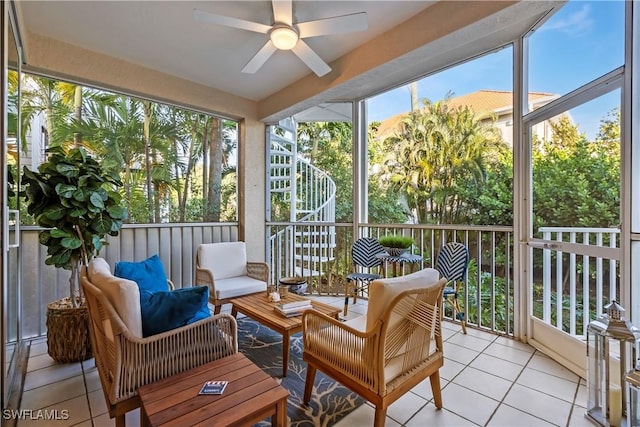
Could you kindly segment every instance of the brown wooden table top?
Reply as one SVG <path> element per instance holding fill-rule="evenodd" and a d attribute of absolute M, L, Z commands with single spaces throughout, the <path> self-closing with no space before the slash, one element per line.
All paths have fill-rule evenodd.
<path fill-rule="evenodd" d="M 250 424 L 267 417 L 277 402 L 286 400 L 290 393 L 242 354 L 238 353 L 147 385 L 140 387 L 138 391 L 142 407 L 151 426 L 220 425 L 218 426 Z M 228 383 L 222 395 L 200 395 L 199 392 L 205 382 L 212 380 L 226 380 Z"/>
<path fill-rule="evenodd" d="M 273 329 L 280 332 L 287 331 L 293 329 L 301 329 L 302 323 L 301 316 L 287 317 L 283 316 L 274 309 L 277 304 L 298 301 L 308 300 L 308 298 L 289 292 L 286 297 L 282 298 L 279 302 L 270 302 L 265 293 L 257 293 L 230 300 L 236 310 Z M 311 300 L 313 309 L 333 317 L 338 315 L 341 309 L 318 301 Z"/>

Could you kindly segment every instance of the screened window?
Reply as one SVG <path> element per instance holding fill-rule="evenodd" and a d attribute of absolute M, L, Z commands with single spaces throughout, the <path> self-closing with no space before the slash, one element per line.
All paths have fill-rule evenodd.
<path fill-rule="evenodd" d="M 123 196 L 122 203 L 128 208 L 128 223 L 211 222 L 237 221 L 237 174 L 238 124 L 233 121 L 168 105 L 31 75 L 25 75 L 23 85 L 23 119 L 27 123 L 21 153 L 22 163 L 34 171 L 44 160 L 42 154 L 46 147 L 59 145 L 68 146 L 81 145 L 107 169 L 120 174 L 123 184 L 120 190 Z M 28 214 L 21 216 L 29 223 Z"/>

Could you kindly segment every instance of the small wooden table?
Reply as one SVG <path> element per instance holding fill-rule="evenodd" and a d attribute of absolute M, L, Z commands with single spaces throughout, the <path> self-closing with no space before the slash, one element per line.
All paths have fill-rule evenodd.
<path fill-rule="evenodd" d="M 258 293 L 230 300 L 233 305 L 232 312 L 234 316 L 239 312 L 255 320 L 261 324 L 283 335 L 283 369 L 282 377 L 287 376 L 290 347 L 290 336 L 302 330 L 302 321 L 300 316 L 286 318 L 274 310 L 275 304 L 297 301 L 303 301 L 309 299 L 289 292 L 286 297 L 277 303 L 268 301 L 266 293 Z M 312 300 L 311 303 L 314 309 L 327 315 L 337 319 L 340 309 L 333 306 Z"/>
<path fill-rule="evenodd" d="M 242 354 L 238 353 L 147 385 L 140 387 L 138 391 L 141 403 L 142 419 L 143 425 L 152 426 L 250 426 L 270 416 L 273 426 L 285 427 L 287 418 L 287 399 L 290 393 Z M 204 383 L 210 380 L 226 380 L 228 383 L 222 395 L 198 395 Z"/>

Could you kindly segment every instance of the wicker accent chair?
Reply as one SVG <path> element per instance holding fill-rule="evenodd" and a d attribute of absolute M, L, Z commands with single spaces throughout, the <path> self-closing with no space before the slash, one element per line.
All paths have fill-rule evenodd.
<path fill-rule="evenodd" d="M 227 314 L 220 314 L 159 334 L 142 338 L 138 288 L 135 282 L 110 276 L 106 262 L 102 259 L 103 268 L 89 267 L 90 279 L 84 269 L 81 274 L 81 284 L 88 307 L 92 348 L 110 418 L 116 418 L 116 426 L 125 426 L 125 413 L 140 407 L 137 389 L 141 386 L 230 355 L 237 353 L 237 327 L 235 319 Z"/>
<path fill-rule="evenodd" d="M 260 292 L 266 292 L 270 273 L 269 266 L 264 262 L 248 262 L 247 259 L 245 242 L 221 242 L 198 245 L 196 256 L 196 284 L 209 286 L 210 303 L 214 304 L 214 314 L 219 313 L 223 304 L 228 303 L 234 298 Z"/>
<path fill-rule="evenodd" d="M 439 370 L 443 365 L 443 344 L 440 330 L 445 279 L 438 280 L 438 271 L 429 268 L 401 277 L 374 280 L 369 287 L 369 303 L 367 315 L 345 322 L 339 321 L 312 310 L 306 311 L 303 316 L 303 358 L 307 363 L 307 372 L 303 402 L 308 403 L 312 394 L 316 370 L 320 370 L 375 405 L 374 427 L 384 426 L 388 406 L 426 378 L 430 378 L 436 409 L 442 408 Z"/>

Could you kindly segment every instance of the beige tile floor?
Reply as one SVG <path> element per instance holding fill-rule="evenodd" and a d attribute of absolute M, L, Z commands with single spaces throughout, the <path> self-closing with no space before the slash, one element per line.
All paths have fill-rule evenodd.
<path fill-rule="evenodd" d="M 425 380 L 388 408 L 386 426 L 553 426 L 592 426 L 585 417 L 586 395 L 585 381 L 533 348 L 513 340 L 469 328 L 467 335 L 462 334 L 458 324 L 445 322 L 443 326 L 445 363 L 440 371 L 444 408 L 437 412 L 433 404 L 429 381 Z M 112 426 L 116 423 L 108 417 L 98 376 L 93 359 L 79 363 L 57 364 L 47 355 L 46 341 L 39 339 L 32 342 L 21 405 L 21 409 L 55 409 L 68 411 L 68 420 L 19 420 L 18 427 L 45 426 Z M 372 426 L 375 411 L 370 404 L 364 404 L 338 423 L 337 427 Z M 366 300 L 349 307 L 349 318 L 364 314 L 366 310 Z M 139 410 L 127 413 L 127 425 L 134 426 L 139 425 Z M 324 302 L 342 307 L 343 298 L 323 297 Z"/>

